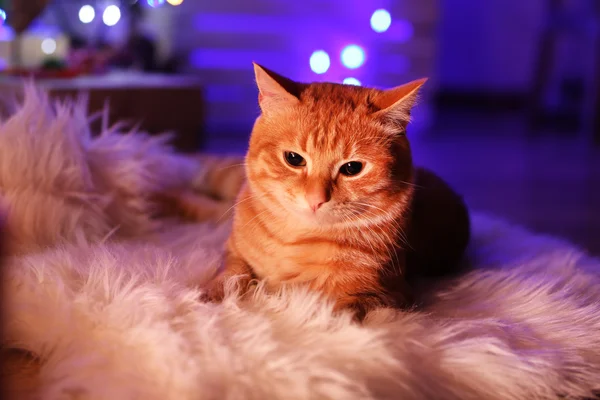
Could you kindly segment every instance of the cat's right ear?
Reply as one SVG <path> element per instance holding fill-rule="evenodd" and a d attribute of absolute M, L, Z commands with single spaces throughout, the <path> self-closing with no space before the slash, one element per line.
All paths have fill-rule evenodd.
<path fill-rule="evenodd" d="M 403 130 L 405 129 L 410 120 L 411 110 L 415 104 L 419 90 L 426 82 L 428 78 L 422 78 L 394 88 L 382 91 L 374 100 L 374 103 L 381 109 L 374 114 L 396 128 Z"/>
<path fill-rule="evenodd" d="M 286 108 L 298 104 L 299 100 L 299 85 L 290 79 L 269 70 L 253 62 L 256 82 L 259 92 L 258 98 L 260 107 L 263 113 L 268 113 Z"/>

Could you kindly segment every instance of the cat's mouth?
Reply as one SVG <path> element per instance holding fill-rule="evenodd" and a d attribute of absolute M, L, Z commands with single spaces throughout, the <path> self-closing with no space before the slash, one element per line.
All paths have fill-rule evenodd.
<path fill-rule="evenodd" d="M 330 207 L 321 207 L 317 209 L 314 209 L 304 204 L 300 204 L 297 203 L 290 206 L 292 207 L 286 207 L 290 211 L 299 219 L 299 222 L 305 222 L 310 224 L 326 222 L 331 218 Z"/>
<path fill-rule="evenodd" d="M 342 214 L 339 205 L 335 202 L 328 202 L 317 208 L 312 208 L 311 206 L 301 199 L 295 198 L 290 196 L 289 198 L 282 198 L 279 205 L 290 214 L 299 224 L 313 225 L 327 225 L 342 222 Z"/>
<path fill-rule="evenodd" d="M 325 210 L 319 209 L 314 210 L 309 207 L 299 207 L 298 210 L 300 213 L 302 215 L 312 219 L 319 219 L 324 217 L 327 213 Z"/>
<path fill-rule="evenodd" d="M 309 208 L 297 208 L 297 215 L 299 215 L 300 219 L 310 225 L 318 225 L 322 226 L 329 225 L 333 225 L 343 223 L 348 218 L 344 218 L 344 213 L 337 207 L 332 205 L 332 206 L 323 207 L 316 210 Z"/>

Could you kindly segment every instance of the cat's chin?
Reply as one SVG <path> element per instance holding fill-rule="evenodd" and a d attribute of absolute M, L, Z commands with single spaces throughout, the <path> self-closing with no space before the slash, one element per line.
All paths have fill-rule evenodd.
<path fill-rule="evenodd" d="M 299 224 L 311 227 L 322 227 L 335 224 L 339 222 L 333 215 L 324 210 L 319 210 L 315 212 L 309 209 L 297 209 L 293 214 Z"/>

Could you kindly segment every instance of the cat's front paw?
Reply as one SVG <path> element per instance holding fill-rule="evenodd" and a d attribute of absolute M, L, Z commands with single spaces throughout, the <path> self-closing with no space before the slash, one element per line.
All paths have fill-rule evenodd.
<path fill-rule="evenodd" d="M 397 308 L 393 302 L 382 293 L 378 294 L 371 294 L 351 295 L 343 296 L 337 299 L 334 305 L 334 311 L 338 312 L 342 310 L 347 310 L 351 312 L 355 321 L 362 322 L 371 311 L 382 308 Z"/>
<path fill-rule="evenodd" d="M 205 302 L 220 303 L 223 299 L 225 294 L 224 287 L 224 283 L 223 278 L 217 277 L 208 283 L 208 285 L 204 288 L 202 293 L 200 296 L 200 301 Z"/>
<path fill-rule="evenodd" d="M 213 279 L 204 289 L 199 299 L 204 302 L 221 302 L 225 296 L 225 286 L 231 286 L 226 292 L 237 293 L 237 297 L 243 297 L 250 289 L 252 285 L 250 275 L 241 275 L 235 276 L 224 274 Z"/>

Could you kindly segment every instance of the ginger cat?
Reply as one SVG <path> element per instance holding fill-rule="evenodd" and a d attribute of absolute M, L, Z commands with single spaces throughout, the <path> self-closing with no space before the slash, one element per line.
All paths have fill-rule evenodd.
<path fill-rule="evenodd" d="M 235 275 L 245 275 L 244 285 L 252 279 L 264 280 L 267 288 L 275 289 L 281 285 L 298 284 L 307 285 L 333 299 L 337 309 L 352 308 L 360 319 L 371 308 L 380 306 L 403 307 L 411 305 L 412 298 L 407 279 L 416 274 L 429 275 L 451 271 L 461 258 L 469 239 L 469 219 L 467 209 L 459 196 L 433 173 L 413 167 L 410 148 L 405 132 L 418 91 L 426 79 L 419 80 L 388 90 L 381 90 L 329 83 L 299 84 L 256 64 L 255 71 L 261 114 L 254 125 L 246 158 L 247 181 L 242 187 L 235 210 L 232 233 L 226 245 L 224 269 L 209 285 L 204 298 L 219 301 L 223 295 L 223 281 Z"/>

